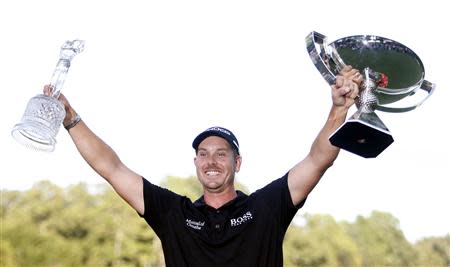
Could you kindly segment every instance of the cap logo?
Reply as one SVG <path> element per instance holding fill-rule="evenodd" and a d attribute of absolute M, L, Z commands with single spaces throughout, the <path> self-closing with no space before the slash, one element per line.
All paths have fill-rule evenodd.
<path fill-rule="evenodd" d="M 222 128 L 218 127 L 212 127 L 206 130 L 209 131 L 219 131 L 231 136 L 231 133 L 228 131 Z"/>
<path fill-rule="evenodd" d="M 203 140 L 209 136 L 214 135 L 224 138 L 232 147 L 239 155 L 239 144 L 236 138 L 232 132 L 224 128 L 216 126 L 209 128 L 205 130 L 197 136 L 194 140 L 192 144 L 193 148 L 197 151 L 199 145 Z"/>

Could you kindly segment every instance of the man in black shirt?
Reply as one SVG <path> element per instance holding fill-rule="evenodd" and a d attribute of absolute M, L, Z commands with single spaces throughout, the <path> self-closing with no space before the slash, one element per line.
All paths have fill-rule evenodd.
<path fill-rule="evenodd" d="M 153 184 L 124 165 L 114 151 L 91 131 L 72 108 L 65 97 L 61 94 L 60 99 L 65 104 L 66 116 L 63 122 L 81 155 L 94 170 L 109 182 L 117 193 L 146 220 L 161 240 L 167 266 L 283 266 L 282 244 L 285 233 L 296 212 L 304 203 L 308 195 L 318 182 L 324 173 L 333 163 L 339 153 L 339 149 L 331 145 L 328 138 L 343 122 L 358 93 L 362 77 L 357 70 L 347 65 L 336 79 L 336 84 L 332 86 L 332 107 L 327 120 L 311 147 L 309 154 L 282 177 L 248 196 L 234 189 L 234 178 L 241 166 L 241 159 L 238 140 L 231 131 L 221 127 L 212 127 L 199 134 L 194 140 L 192 145 L 196 152 L 195 163 L 198 179 L 203 188 L 203 196 L 193 203 L 187 198 Z M 52 89 L 46 85 L 43 93 L 50 94 Z"/>

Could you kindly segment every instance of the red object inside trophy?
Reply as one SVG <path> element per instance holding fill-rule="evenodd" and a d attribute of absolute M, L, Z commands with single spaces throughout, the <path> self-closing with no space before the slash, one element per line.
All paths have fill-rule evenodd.
<path fill-rule="evenodd" d="M 378 87 L 385 88 L 387 87 L 388 83 L 388 76 L 386 74 L 382 73 L 380 73 L 381 77 L 379 81 L 378 82 Z"/>

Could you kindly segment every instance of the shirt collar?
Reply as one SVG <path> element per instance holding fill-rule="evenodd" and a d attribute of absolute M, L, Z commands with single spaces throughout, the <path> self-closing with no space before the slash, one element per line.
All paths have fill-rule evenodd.
<path fill-rule="evenodd" d="M 228 208 L 226 207 L 228 207 L 237 205 L 243 201 L 247 196 L 246 194 L 238 190 L 236 191 L 237 195 L 234 199 L 233 199 L 226 203 L 218 209 Z M 205 203 L 204 198 L 204 197 L 203 195 L 193 203 L 195 207 L 201 208 L 202 207 L 210 207 Z"/>

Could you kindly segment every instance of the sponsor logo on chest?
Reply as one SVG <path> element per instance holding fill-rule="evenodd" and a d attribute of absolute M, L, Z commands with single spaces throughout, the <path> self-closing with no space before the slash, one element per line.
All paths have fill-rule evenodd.
<path fill-rule="evenodd" d="M 230 221 L 230 225 L 231 227 L 235 227 L 247 222 L 251 220 L 253 220 L 253 216 L 251 212 L 250 211 L 246 211 L 242 216 L 235 218 L 231 218 Z M 197 230 L 202 230 L 205 225 L 205 221 L 199 221 L 190 219 L 186 219 L 186 225 L 191 228 Z"/>
<path fill-rule="evenodd" d="M 186 225 L 192 228 L 197 230 L 201 230 L 205 224 L 205 222 L 203 221 L 196 221 L 188 219 L 186 219 Z"/>
<path fill-rule="evenodd" d="M 230 225 L 233 227 L 241 225 L 241 224 L 253 219 L 252 213 L 249 211 L 246 212 L 246 213 L 239 217 L 230 219 Z"/>

